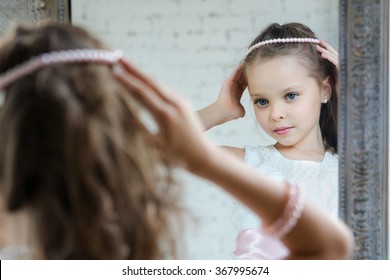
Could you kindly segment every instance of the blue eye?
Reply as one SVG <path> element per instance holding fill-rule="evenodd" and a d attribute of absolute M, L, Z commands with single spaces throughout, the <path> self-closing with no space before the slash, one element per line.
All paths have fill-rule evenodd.
<path fill-rule="evenodd" d="M 269 102 L 265 99 L 259 99 L 255 101 L 255 105 L 256 104 L 261 107 L 263 107 L 267 105 L 268 103 Z"/>
<path fill-rule="evenodd" d="M 299 95 L 295 93 L 288 93 L 286 96 L 287 100 L 292 100 L 297 99 L 295 98 Z"/>

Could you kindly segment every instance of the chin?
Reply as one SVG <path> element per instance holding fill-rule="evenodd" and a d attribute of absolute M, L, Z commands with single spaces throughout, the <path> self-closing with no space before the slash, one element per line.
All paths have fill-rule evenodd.
<path fill-rule="evenodd" d="M 298 142 L 291 140 L 293 139 L 287 139 L 283 138 L 285 139 L 281 138 L 283 139 L 276 139 L 276 140 L 280 145 L 288 147 L 295 145 Z"/>

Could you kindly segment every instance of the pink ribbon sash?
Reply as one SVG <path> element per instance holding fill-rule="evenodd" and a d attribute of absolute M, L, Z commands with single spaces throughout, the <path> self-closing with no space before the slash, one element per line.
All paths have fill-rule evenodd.
<path fill-rule="evenodd" d="M 268 235 L 258 228 L 249 228 L 239 232 L 236 239 L 236 250 L 232 253 L 239 259 L 248 259 L 267 260 L 284 259 L 289 253 L 289 251 L 283 243 L 278 239 L 272 236 Z"/>

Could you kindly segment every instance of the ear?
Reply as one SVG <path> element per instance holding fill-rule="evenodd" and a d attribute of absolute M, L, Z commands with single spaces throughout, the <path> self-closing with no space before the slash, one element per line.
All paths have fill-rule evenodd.
<path fill-rule="evenodd" d="M 332 95 L 332 88 L 329 82 L 329 77 L 326 78 L 326 79 L 322 81 L 321 88 L 321 96 L 322 100 L 330 100 L 330 99 Z"/>

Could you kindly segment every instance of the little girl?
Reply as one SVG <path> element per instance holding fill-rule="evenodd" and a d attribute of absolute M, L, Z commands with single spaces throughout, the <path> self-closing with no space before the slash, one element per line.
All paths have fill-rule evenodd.
<path fill-rule="evenodd" d="M 307 197 L 325 211 L 336 218 L 338 213 L 338 167 L 337 144 L 337 75 L 338 53 L 326 43 L 317 39 L 314 33 L 307 27 L 297 22 L 283 25 L 273 24 L 266 28 L 251 44 L 243 62 L 224 83 L 217 101 L 198 112 L 206 128 L 209 129 L 219 124 L 244 116 L 245 111 L 240 102 L 244 89 L 248 87 L 256 118 L 262 129 L 276 141 L 274 145 L 241 148 L 225 147 L 249 165 L 276 178 L 289 178 L 299 184 L 304 190 Z M 234 258 L 247 259 L 260 259 L 279 258 L 288 253 L 277 242 L 263 235 L 259 227 L 259 220 L 245 206 L 235 203 L 233 210 L 233 222 L 239 230 Z M 280 246 L 280 250 L 274 249 Z"/>

